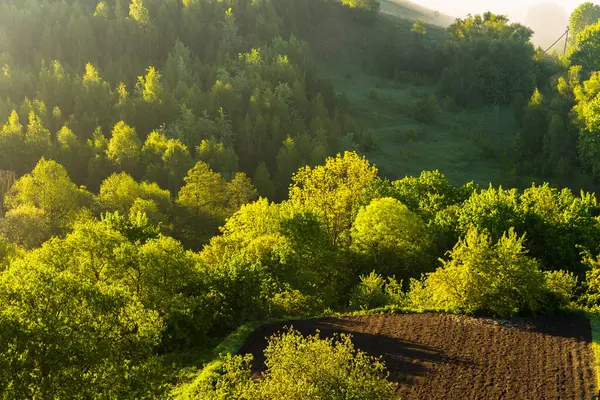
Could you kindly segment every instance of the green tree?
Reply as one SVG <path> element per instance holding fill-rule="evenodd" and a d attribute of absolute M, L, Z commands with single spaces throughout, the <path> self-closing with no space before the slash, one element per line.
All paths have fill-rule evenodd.
<path fill-rule="evenodd" d="M 27 155 L 30 166 L 34 165 L 42 156 L 51 154 L 52 148 L 51 134 L 49 130 L 44 127 L 41 119 L 35 112 L 31 111 L 29 114 L 29 121 L 24 135 L 25 141 L 28 151 Z"/>
<path fill-rule="evenodd" d="M 13 109 L 6 123 L 0 130 L 0 164 L 3 169 L 11 170 L 21 174 L 28 170 L 29 167 L 26 162 L 26 149 L 23 131 L 23 127 L 19 121 L 19 117 L 16 111 Z"/>
<path fill-rule="evenodd" d="M 294 175 L 289 195 L 293 206 L 312 212 L 322 220 L 327 231 L 332 244 L 348 244 L 350 239 L 350 229 L 359 211 L 361 205 L 371 199 L 374 194 L 375 184 L 377 176 L 377 169 L 366 160 L 355 153 L 347 152 L 345 154 L 327 159 L 325 165 L 312 168 L 308 166 L 301 169 Z"/>
<path fill-rule="evenodd" d="M 4 216 L 5 210 L 5 197 L 8 192 L 14 183 L 16 179 L 16 174 L 12 171 L 0 170 L 0 218 Z"/>
<path fill-rule="evenodd" d="M 427 256 L 430 245 L 430 238 L 425 224 L 420 217 L 413 213 L 403 204 L 397 200 L 390 198 L 375 199 L 367 206 L 361 208 L 354 222 L 351 233 L 352 247 L 369 258 L 370 268 L 378 272 L 389 276 L 393 275 L 405 277 L 417 277 L 435 263 Z"/>
<path fill-rule="evenodd" d="M 355 8 L 362 9 L 373 12 L 378 12 L 380 8 L 380 2 L 377 0 L 343 0 L 343 4 L 351 8 Z"/>
<path fill-rule="evenodd" d="M 522 93 L 528 96 L 534 91 L 536 66 L 533 59 L 534 48 L 530 41 L 533 32 L 529 28 L 517 23 L 509 23 L 507 17 L 488 13 L 481 15 L 469 16 L 465 19 L 459 19 L 448 28 L 449 39 L 444 46 L 444 52 L 448 60 L 448 65 L 444 70 L 439 82 L 443 95 L 454 97 L 459 105 L 475 104 L 483 102 L 493 104 L 509 104 L 517 93 Z"/>
<path fill-rule="evenodd" d="M 570 46 L 575 46 L 577 43 L 579 34 L 588 26 L 596 24 L 600 18 L 600 6 L 590 2 L 584 2 L 577 7 L 571 14 L 569 23 L 570 37 L 569 42 Z"/>
<path fill-rule="evenodd" d="M 597 22 L 584 28 L 577 36 L 576 46 L 571 55 L 570 60 L 572 65 L 581 65 L 586 72 L 590 73 L 599 69 L 600 69 L 600 63 L 598 60 L 598 56 L 600 56 L 600 50 L 598 50 L 600 43 L 600 21 Z"/>
<path fill-rule="evenodd" d="M 121 121 L 115 125 L 112 131 L 112 135 L 107 147 L 106 154 L 109 160 L 113 162 L 122 171 L 127 171 L 135 174 L 139 165 L 142 145 L 136 133 L 135 129 Z"/>
<path fill-rule="evenodd" d="M 528 257 L 524 245 L 524 237 L 519 237 L 512 229 L 501 237 L 495 244 L 489 235 L 476 229 L 470 229 L 464 239 L 460 240 L 450 254 L 450 259 L 443 261 L 443 266 L 420 282 L 413 281 L 410 295 L 414 305 L 428 309 L 440 309 L 448 311 L 460 311 L 470 313 L 482 311 L 503 317 L 509 317 L 524 312 L 539 312 L 544 310 L 544 300 L 546 287 L 544 274 L 540 270 L 539 264 L 535 259 Z"/>
<path fill-rule="evenodd" d="M 158 341 L 163 323 L 154 311 L 145 310 L 137 299 L 121 287 L 89 282 L 68 269 L 61 270 L 37 260 L 36 253 L 32 253 L 23 259 L 13 262 L 8 270 L 0 275 L 0 364 L 2 368 L 0 383 L 6 396 L 13 398 L 45 398 L 98 396 L 99 391 L 106 397 L 119 396 L 139 379 L 143 382 L 150 375 L 144 365 Z M 57 251 L 52 257 L 59 259 L 66 255 Z"/>
<path fill-rule="evenodd" d="M 89 197 L 85 191 L 81 190 L 71 181 L 65 168 L 56 162 L 42 158 L 30 174 L 25 175 L 16 181 L 9 191 L 5 199 L 8 211 L 24 205 L 35 207 L 44 212 L 55 227 L 65 227 L 76 216 L 77 212 L 85 203 L 85 199 Z"/>
<path fill-rule="evenodd" d="M 39 246 L 51 237 L 53 231 L 50 219 L 44 211 L 32 205 L 21 205 L 8 211 L 0 221 L 0 235 L 6 238 L 9 242 L 27 249 L 31 249 Z"/>
<path fill-rule="evenodd" d="M 238 170 L 238 157 L 233 149 L 225 146 L 222 142 L 218 142 L 214 137 L 209 139 L 203 139 L 196 149 L 196 153 L 198 160 L 202 161 L 208 164 L 212 170 L 220 173 L 223 177 L 228 178 L 233 177 L 234 173 Z"/>
<path fill-rule="evenodd" d="M 275 183 L 272 179 L 268 169 L 265 163 L 261 162 L 257 167 L 254 174 L 253 178 L 253 182 L 259 194 L 263 197 L 270 199 L 274 199 L 276 191 Z"/>

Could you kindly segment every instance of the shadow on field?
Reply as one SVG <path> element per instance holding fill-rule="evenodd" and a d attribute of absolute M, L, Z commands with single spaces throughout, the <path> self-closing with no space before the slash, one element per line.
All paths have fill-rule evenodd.
<path fill-rule="evenodd" d="M 551 317 L 541 316 L 525 319 L 515 319 L 508 321 L 497 321 L 500 325 L 521 331 L 568 339 L 573 339 L 580 342 L 584 342 L 588 343 L 592 341 L 592 333 L 588 321 L 580 316 L 571 314 L 571 315 L 566 314 L 564 315 L 556 315 Z"/>
<path fill-rule="evenodd" d="M 390 380 L 410 384 L 413 378 L 426 375 L 433 364 L 451 364 L 468 368 L 476 365 L 471 360 L 461 359 L 449 356 L 438 349 L 420 344 L 382 335 L 362 332 L 356 332 L 365 328 L 366 324 L 355 320 L 352 326 L 339 326 L 339 320 L 329 319 L 316 320 L 294 321 L 283 324 L 276 324 L 266 325 L 253 332 L 244 345 L 240 350 L 240 354 L 252 354 L 254 358 L 253 365 L 253 372 L 258 374 L 264 370 L 265 358 L 263 352 L 267 345 L 268 338 L 277 333 L 286 331 L 291 327 L 305 336 L 314 335 L 318 330 L 320 338 L 329 338 L 341 333 L 349 333 L 356 348 L 366 352 L 369 356 L 381 357 L 390 373 Z M 336 320 L 338 324 L 331 322 Z"/>

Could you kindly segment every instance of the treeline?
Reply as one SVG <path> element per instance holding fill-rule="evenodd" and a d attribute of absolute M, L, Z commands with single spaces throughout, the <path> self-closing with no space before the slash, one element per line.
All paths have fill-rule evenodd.
<path fill-rule="evenodd" d="M 522 192 L 492 187 L 481 189 L 471 183 L 456 188 L 436 171 L 391 182 L 379 177 L 376 167 L 353 152 L 327 159 L 324 165 L 297 170 L 286 201 L 274 203 L 256 196 L 250 184 L 240 178 L 227 182 L 201 162 L 191 169 L 176 201 L 195 220 L 209 207 L 219 217 L 230 216 L 220 230 L 200 252 L 191 251 L 174 237 L 191 225 L 178 224 L 169 232 L 171 195 L 154 184 L 139 182 L 121 172 L 104 181 L 97 195 L 73 184 L 61 164 L 42 159 L 32 172 L 16 180 L 6 195 L 7 216 L 1 220 L 0 266 L 0 389 L 9 398 L 87 397 L 134 398 L 163 395 L 172 373 L 169 354 L 204 346 L 245 322 L 391 305 L 408 308 L 509 316 L 533 313 L 551 313 L 574 301 L 585 307 L 598 307 L 598 252 L 600 241 L 599 207 L 594 195 L 536 185 Z"/>
<path fill-rule="evenodd" d="M 101 182 L 113 173 L 125 171 L 137 179 L 153 180 L 176 193 L 187 170 L 201 159 L 228 178 L 241 169 L 252 177 L 262 195 L 274 198 L 285 196 L 291 173 L 303 164 L 320 162 L 340 149 L 344 133 L 357 130 L 348 117 L 347 106 L 331 88 L 316 77 L 309 45 L 293 34 L 309 28 L 313 6 L 300 2 L 280 3 L 277 9 L 269 2 L 154 1 L 150 0 L 85 2 L 41 1 L 3 2 L 0 6 L 0 120 L 5 121 L 0 133 L 0 169 L 11 170 L 19 176 L 32 169 L 40 157 L 56 159 L 67 168 L 76 183 L 97 191 Z"/>

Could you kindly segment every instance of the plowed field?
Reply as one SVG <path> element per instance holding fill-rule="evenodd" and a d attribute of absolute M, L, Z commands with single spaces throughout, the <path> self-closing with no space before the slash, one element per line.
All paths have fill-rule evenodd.
<path fill-rule="evenodd" d="M 242 353 L 252 353 L 254 357 L 254 369 L 258 374 L 264 367 L 263 352 L 267 338 L 287 325 L 307 335 L 319 330 L 322 337 L 329 337 L 336 333 L 351 333 L 356 347 L 374 356 L 382 356 L 390 373 L 390 379 L 398 383 L 401 399 L 589 399 L 596 398 L 590 325 L 585 318 L 574 316 L 566 316 L 525 320 L 502 321 L 441 314 L 440 313 L 383 315 L 307 320 L 265 326 L 254 332 L 242 349 Z"/>

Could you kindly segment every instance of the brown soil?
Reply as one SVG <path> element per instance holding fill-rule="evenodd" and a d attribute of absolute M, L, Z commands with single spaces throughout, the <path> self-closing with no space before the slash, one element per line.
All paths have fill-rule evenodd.
<path fill-rule="evenodd" d="M 240 352 L 254 354 L 254 371 L 258 373 L 264 368 L 264 357 L 262 353 L 266 345 L 266 338 L 287 326 L 307 335 L 319 330 L 322 337 L 330 337 L 335 333 L 351 333 L 355 346 L 371 355 L 382 357 L 390 373 L 390 380 L 397 382 L 402 399 L 562 399 L 596 399 L 590 325 L 586 319 L 578 316 L 565 316 L 524 320 L 501 321 L 443 314 L 413 314 L 379 315 L 298 321 L 264 326 L 253 333 Z"/>

